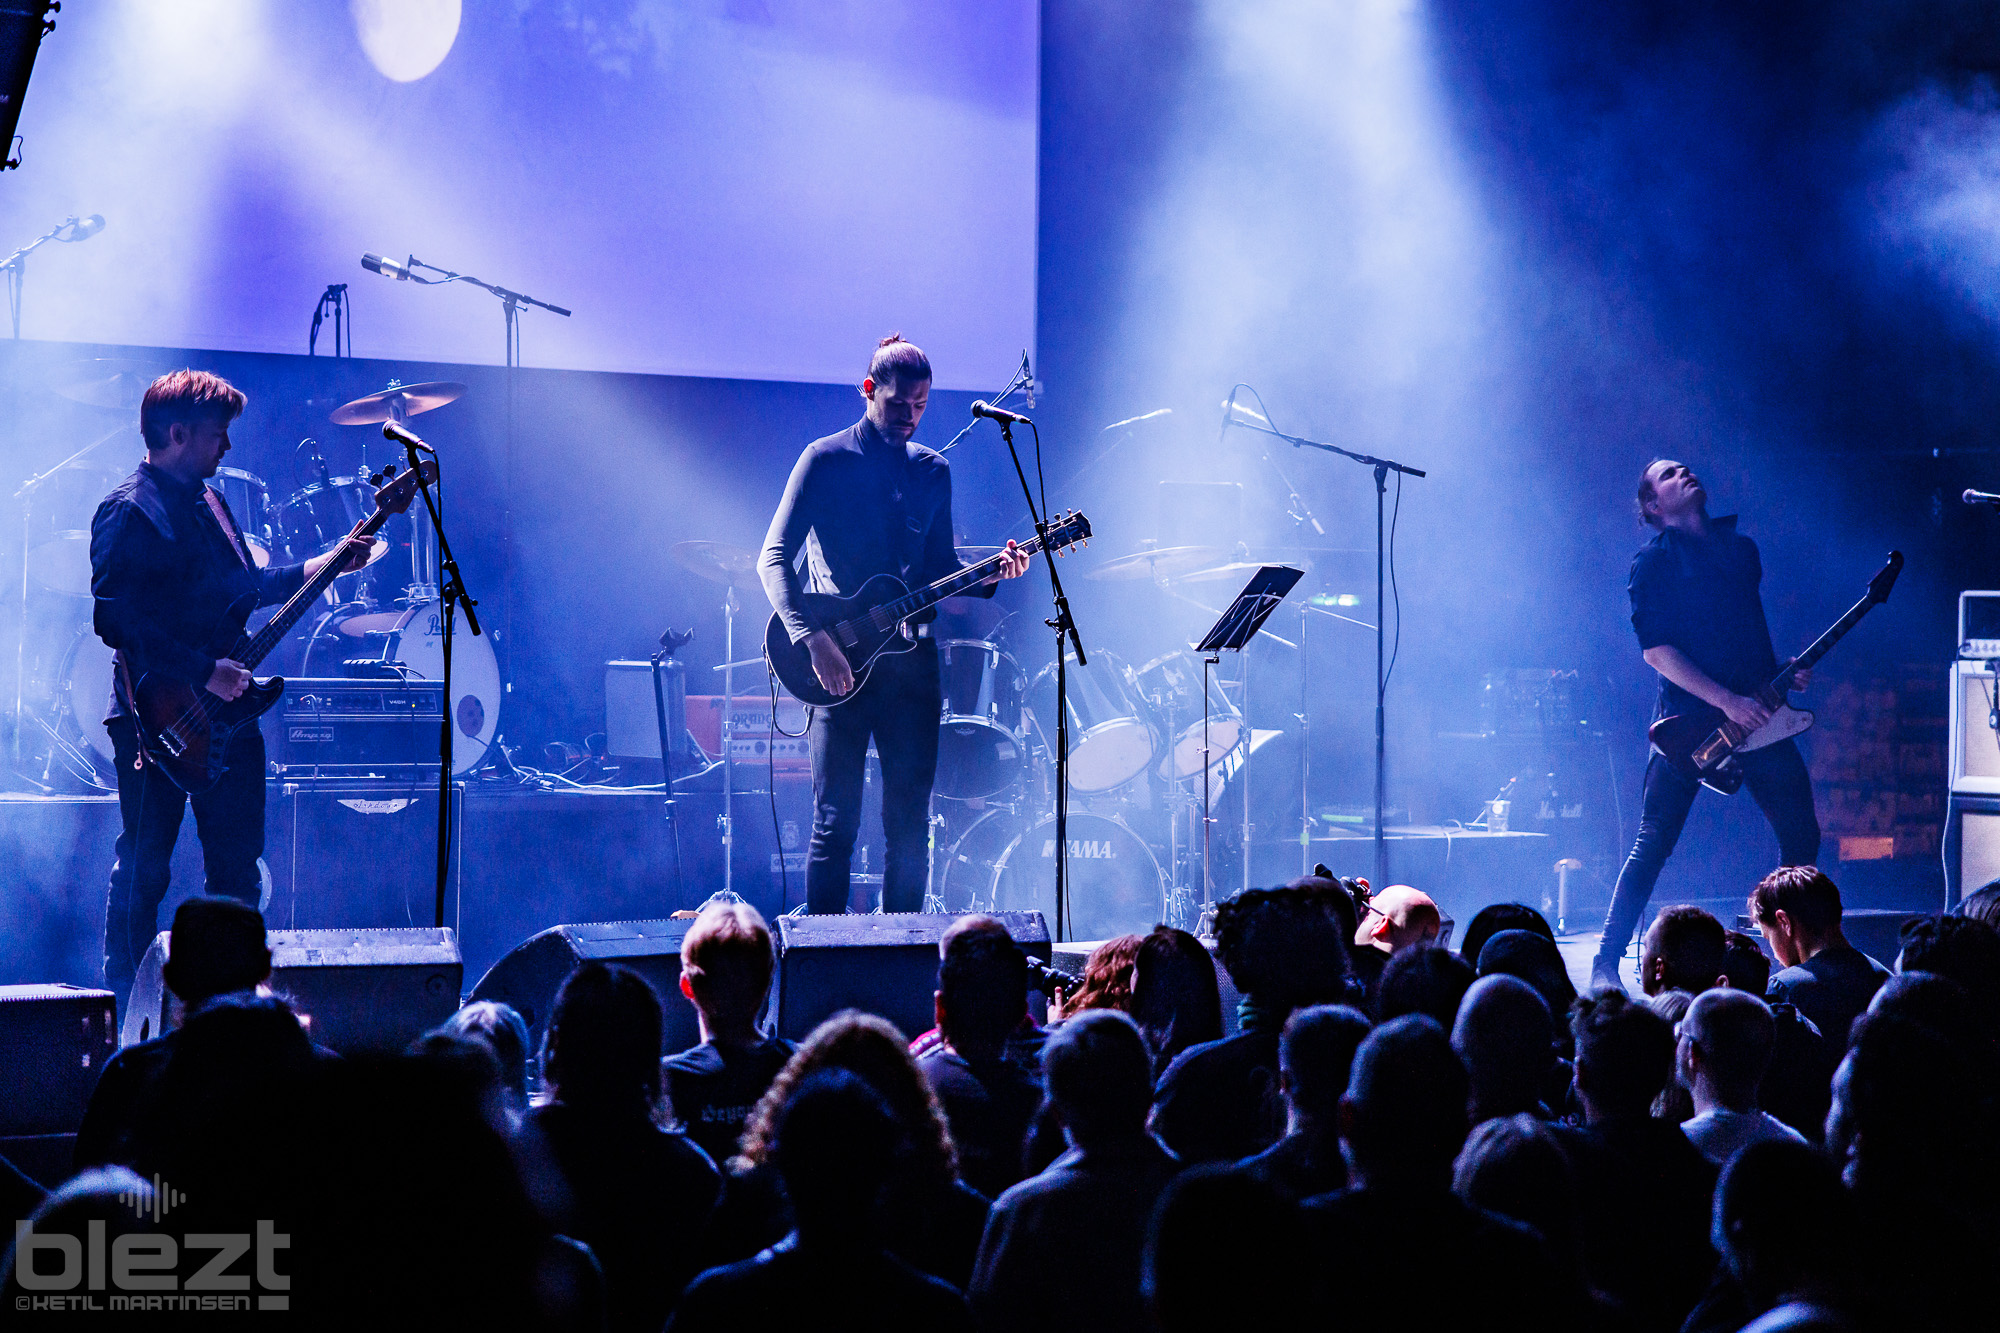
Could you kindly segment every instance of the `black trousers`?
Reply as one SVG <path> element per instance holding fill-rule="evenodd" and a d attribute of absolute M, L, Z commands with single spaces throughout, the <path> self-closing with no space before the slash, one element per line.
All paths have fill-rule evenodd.
<path fill-rule="evenodd" d="M 907 653 L 878 659 L 868 681 L 855 696 L 835 708 L 815 710 L 809 730 L 815 815 L 807 867 L 807 912 L 836 915 L 847 910 L 850 885 L 850 858 L 859 831 L 867 751 L 872 736 L 883 777 L 882 813 L 887 850 L 882 902 L 883 911 L 921 911 L 929 874 L 929 803 L 938 757 L 941 693 L 937 654 L 933 640 L 922 639 Z"/>
<path fill-rule="evenodd" d="M 129 718 L 116 718 L 107 723 L 116 758 L 122 827 L 110 880 L 105 933 L 105 985 L 125 1002 L 138 966 L 157 931 L 156 917 L 168 891 L 172 856 L 187 804 L 191 801 L 203 852 L 207 894 L 232 897 L 257 906 L 261 889 L 258 862 L 265 845 L 265 745 L 260 729 L 246 726 L 232 741 L 226 770 L 215 787 L 191 798 L 149 761 L 135 769 L 139 748 L 136 726 Z"/>
<path fill-rule="evenodd" d="M 1615 885 L 1597 958 L 1607 968 L 1623 954 L 1666 861 L 1674 849 L 1700 787 L 1699 781 L 1685 777 L 1655 750 L 1645 773 L 1643 804 L 1637 837 Z M 1794 741 L 1789 740 L 1738 756 L 1748 789 L 1779 838 L 1779 866 L 1816 864 L 1822 835 L 1814 808 L 1810 778 Z"/>

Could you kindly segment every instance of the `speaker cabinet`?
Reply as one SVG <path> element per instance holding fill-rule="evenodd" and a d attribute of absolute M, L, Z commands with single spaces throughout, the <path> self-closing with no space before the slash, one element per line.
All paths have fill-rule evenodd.
<path fill-rule="evenodd" d="M 1943 854 L 1948 904 L 1956 904 L 1969 894 L 2000 878 L 2000 794 L 1990 796 L 1970 795 L 1955 792 L 1951 795 L 1945 828 Z"/>
<path fill-rule="evenodd" d="M 270 986 L 303 1017 L 314 1042 L 342 1053 L 395 1053 L 448 1018 L 459 1006 L 464 971 L 455 934 L 449 928 L 271 930 L 267 935 L 273 958 Z M 160 932 L 142 960 L 127 1009 L 123 1038 L 126 1045 L 156 1037 L 173 1025 L 172 998 L 163 981 L 163 967 L 170 954 L 171 932 Z"/>
<path fill-rule="evenodd" d="M 73 1134 L 80 1125 L 92 1091 L 104 1064 L 117 1049 L 115 997 L 107 991 L 60 985 L 0 985 L 0 1100 L 0 1136 Z"/>
<path fill-rule="evenodd" d="M 692 921 L 668 919 L 558 925 L 534 935 L 511 950 L 478 981 L 471 994 L 472 1001 L 492 1000 L 506 1003 L 518 1011 L 531 1029 L 531 1056 L 538 1052 L 557 990 L 571 971 L 583 961 L 594 959 L 628 966 L 645 978 L 658 994 L 663 1008 L 663 1055 L 687 1049 L 700 1042 L 696 1011 L 679 990 L 680 948 Z"/>
<path fill-rule="evenodd" d="M 841 1009 L 855 1008 L 883 1016 L 910 1038 L 933 1028 L 940 939 L 960 916 L 942 913 L 884 913 L 787 917 L 777 920 L 781 950 L 775 1005 L 778 1035 L 798 1041 Z M 1046 963 L 1051 961 L 1051 939 L 1040 912 L 993 913 L 1024 952 Z"/>

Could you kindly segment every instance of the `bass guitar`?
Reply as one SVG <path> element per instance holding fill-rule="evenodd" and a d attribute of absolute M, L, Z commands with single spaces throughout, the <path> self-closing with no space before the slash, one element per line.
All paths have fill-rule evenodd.
<path fill-rule="evenodd" d="M 771 670 L 792 695 L 810 707 L 834 708 L 859 693 L 878 658 L 909 651 L 917 641 L 904 633 L 905 620 L 945 598 L 965 593 L 999 572 L 1001 556 L 996 554 L 913 592 L 894 575 L 875 575 L 850 596 L 803 593 L 802 608 L 808 620 L 830 634 L 848 659 L 854 682 L 848 695 L 834 695 L 821 684 L 812 667 L 810 653 L 804 642 L 794 643 L 781 617 L 774 612 L 766 626 L 765 655 Z M 1031 555 L 1045 548 L 1058 556 L 1092 536 L 1088 518 L 1076 511 L 1049 524 L 1044 533 L 1017 547 Z"/>
<path fill-rule="evenodd" d="M 134 688 L 136 720 L 146 758 L 183 790 L 194 795 L 212 788 L 224 773 L 230 741 L 241 728 L 252 725 L 281 698 L 286 684 L 281 676 L 252 682 L 238 698 L 228 702 L 203 687 L 147 672 Z M 330 559 L 254 636 L 237 631 L 255 605 L 250 595 L 232 605 L 196 642 L 210 656 L 234 660 L 253 671 L 343 570 L 344 560 Z M 435 483 L 439 469 L 435 459 L 424 459 L 419 470 L 405 470 L 374 492 L 375 513 L 356 524 L 344 541 L 372 537 L 390 516 L 406 511 L 422 484 Z"/>
<path fill-rule="evenodd" d="M 1735 793 L 1745 779 L 1736 755 L 1757 750 L 1807 731 L 1815 722 L 1812 712 L 1790 707 L 1787 696 L 1794 672 L 1812 667 L 1875 606 L 1885 602 L 1903 566 L 1904 556 L 1892 550 L 1883 568 L 1871 579 L 1865 595 L 1755 696 L 1770 710 L 1770 719 L 1753 731 L 1729 720 L 1722 710 L 1705 704 L 1694 712 L 1662 718 L 1649 728 L 1649 740 L 1677 771 L 1724 795 Z"/>

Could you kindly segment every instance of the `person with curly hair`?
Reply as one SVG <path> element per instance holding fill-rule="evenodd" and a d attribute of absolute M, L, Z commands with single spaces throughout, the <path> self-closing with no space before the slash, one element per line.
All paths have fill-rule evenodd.
<path fill-rule="evenodd" d="M 1106 940 L 1097 946 L 1086 959 L 1080 984 L 1053 1009 L 1051 1021 L 1061 1021 L 1092 1009 L 1111 1009 L 1129 1013 L 1131 1009 L 1137 961 L 1144 936 L 1128 934 Z"/>
<path fill-rule="evenodd" d="M 1239 993 L 1240 1034 L 1187 1048 L 1160 1076 L 1154 1099 L 1152 1130 L 1186 1162 L 1237 1161 L 1263 1151 L 1281 1137 L 1287 1120 L 1278 1075 L 1280 1032 L 1292 1011 L 1308 1005 L 1358 1003 L 1343 931 L 1349 914 L 1341 910 L 1348 891 L 1334 880 L 1308 880 L 1289 887 L 1242 892 L 1217 906 L 1216 914 L 1217 953 Z"/>
<path fill-rule="evenodd" d="M 793 1219 L 775 1167 L 776 1141 L 784 1110 L 800 1085 L 819 1069 L 841 1069 L 860 1077 L 882 1098 L 898 1123 L 900 1142 L 883 1212 L 886 1248 L 906 1262 L 963 1290 L 969 1280 L 990 1201 L 961 1181 L 956 1150 L 939 1103 L 910 1054 L 903 1034 L 884 1018 L 847 1009 L 826 1020 L 807 1037 L 764 1094 L 746 1120 L 738 1154 L 728 1162 L 726 1195 L 710 1249 L 715 1264 L 743 1259 L 780 1240 L 792 1229 Z"/>

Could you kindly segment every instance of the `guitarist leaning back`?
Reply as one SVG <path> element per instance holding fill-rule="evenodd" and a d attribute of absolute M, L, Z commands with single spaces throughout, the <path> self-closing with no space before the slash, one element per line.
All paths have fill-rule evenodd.
<path fill-rule="evenodd" d="M 220 625 L 233 611 L 283 601 L 335 557 L 355 568 L 367 562 L 366 550 L 338 550 L 290 567 L 262 568 L 254 563 L 220 494 L 206 485 L 230 447 L 229 426 L 246 406 L 246 396 L 220 376 L 187 369 L 158 378 L 143 395 L 139 420 L 147 458 L 101 502 L 92 523 L 91 552 L 95 631 L 115 652 L 117 666 L 106 725 L 114 745 L 122 822 L 106 907 L 105 984 L 125 1002 L 139 961 L 153 937 L 188 796 L 142 754 L 130 688 L 150 672 L 181 681 L 232 701 L 250 685 L 251 672 L 196 645 L 240 634 L 242 623 Z M 258 903 L 265 820 L 265 754 L 260 730 L 251 725 L 238 733 L 221 780 L 191 800 L 204 856 L 207 892 Z"/>
<path fill-rule="evenodd" d="M 1644 659 L 1661 677 L 1656 719 L 1696 711 L 1706 704 L 1753 732 L 1771 713 L 1755 693 L 1780 672 L 1760 599 L 1761 561 L 1755 542 L 1737 531 L 1735 516 L 1710 518 L 1703 484 L 1684 463 L 1658 459 L 1645 469 L 1636 491 L 1640 518 L 1657 533 L 1634 557 L 1629 582 L 1633 621 Z M 1639 832 L 1618 877 L 1593 970 L 1593 983 L 1610 980 L 1665 863 L 1675 847 L 1701 783 L 1678 770 L 1656 749 L 1647 764 Z M 1808 774 L 1795 743 L 1788 739 L 1737 756 L 1746 784 L 1777 835 L 1781 865 L 1811 865 L 1817 860 L 1821 836 Z M 1807 687 L 1810 673 L 1799 669 L 1790 680 L 1794 690 Z"/>
<path fill-rule="evenodd" d="M 883 775 L 882 812 L 887 852 L 881 907 L 886 911 L 920 911 L 928 874 L 928 812 L 938 753 L 941 692 L 937 654 L 926 624 L 911 627 L 918 640 L 910 651 L 879 657 L 857 692 L 850 662 L 824 626 L 809 623 L 802 592 L 851 595 L 873 575 L 892 574 L 913 587 L 950 575 L 962 566 L 954 546 L 949 466 L 939 453 L 912 442 L 928 398 L 932 372 L 924 352 L 895 334 L 880 343 L 859 389 L 867 404 L 862 421 L 805 447 L 769 527 L 759 564 L 762 583 L 791 640 L 808 648 L 814 675 L 831 694 L 848 697 L 838 707 L 815 709 L 809 731 L 815 813 L 807 869 L 807 911 L 817 914 L 842 913 L 848 906 L 851 852 L 859 830 L 866 753 L 872 735 Z M 1010 541 L 998 577 L 1016 578 L 1028 568 L 1029 556 Z M 991 595 L 991 581 L 973 595 Z"/>

